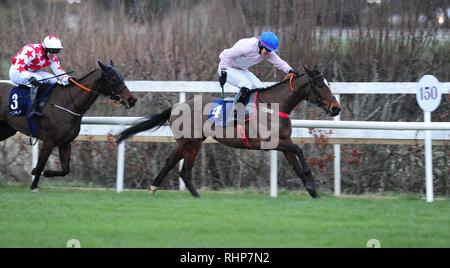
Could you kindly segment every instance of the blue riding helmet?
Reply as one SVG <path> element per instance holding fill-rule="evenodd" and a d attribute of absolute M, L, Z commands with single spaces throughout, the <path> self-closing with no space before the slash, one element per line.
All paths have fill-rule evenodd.
<path fill-rule="evenodd" d="M 278 52 L 278 39 L 276 35 L 272 32 L 264 32 L 260 35 L 259 40 L 260 42 L 263 47 L 270 51 L 273 51 Z"/>

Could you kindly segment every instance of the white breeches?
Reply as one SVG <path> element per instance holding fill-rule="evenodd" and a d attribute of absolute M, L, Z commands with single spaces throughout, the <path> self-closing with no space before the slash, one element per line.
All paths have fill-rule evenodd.
<path fill-rule="evenodd" d="M 234 68 L 228 67 L 226 71 L 227 73 L 227 80 L 226 82 L 230 84 L 239 88 L 245 87 L 251 90 L 257 88 L 261 88 L 264 86 L 263 85 L 259 79 L 251 72 L 247 70 L 241 70 Z M 220 76 L 221 69 L 218 70 L 219 76 Z"/>
<path fill-rule="evenodd" d="M 9 71 L 9 76 L 11 81 L 16 84 L 19 85 L 29 85 L 28 81 L 29 77 L 27 78 L 23 78 L 25 77 L 21 76 L 19 71 L 12 65 Z M 38 71 L 32 72 L 34 71 L 29 71 L 33 77 L 34 77 L 38 80 L 44 79 L 47 78 L 54 76 L 54 75 L 44 71 Z M 47 80 L 43 81 L 43 83 L 49 83 L 53 84 L 58 82 L 58 78 L 52 78 Z"/>

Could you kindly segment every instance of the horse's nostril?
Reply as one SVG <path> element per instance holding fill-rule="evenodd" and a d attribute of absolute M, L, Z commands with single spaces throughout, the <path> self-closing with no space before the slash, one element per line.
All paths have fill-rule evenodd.
<path fill-rule="evenodd" d="M 136 104 L 137 100 L 137 99 L 130 97 L 132 98 L 128 98 L 128 100 L 127 100 L 129 105 L 132 106 L 134 106 Z"/>

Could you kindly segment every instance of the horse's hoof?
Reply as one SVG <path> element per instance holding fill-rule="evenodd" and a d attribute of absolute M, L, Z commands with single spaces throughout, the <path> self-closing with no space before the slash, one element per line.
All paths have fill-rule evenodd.
<path fill-rule="evenodd" d="M 308 192 L 312 198 L 318 198 L 320 197 L 316 191 L 317 190 L 309 189 L 308 188 Z"/>
<path fill-rule="evenodd" d="M 35 193 L 39 192 L 39 189 L 37 188 L 33 188 L 35 189 L 30 189 L 31 192 Z"/>
<path fill-rule="evenodd" d="M 312 198 L 319 198 L 319 196 L 315 188 L 316 187 L 307 187 L 306 185 L 306 189 L 309 194 Z"/>
<path fill-rule="evenodd" d="M 158 187 L 152 186 L 151 186 L 149 190 L 149 194 L 154 195 L 158 189 Z"/>

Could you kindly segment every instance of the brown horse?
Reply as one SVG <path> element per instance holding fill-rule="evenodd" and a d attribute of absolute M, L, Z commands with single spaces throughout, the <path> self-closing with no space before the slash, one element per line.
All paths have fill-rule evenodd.
<path fill-rule="evenodd" d="M 307 190 L 312 197 L 317 197 L 315 182 L 310 168 L 305 160 L 302 149 L 298 145 L 294 144 L 290 138 L 292 131 L 289 115 L 299 102 L 303 100 L 317 105 L 324 110 L 331 116 L 337 116 L 341 110 L 340 104 L 332 94 L 329 83 L 318 69 L 311 70 L 304 66 L 306 74 L 290 75 L 281 82 L 265 89 L 260 89 L 253 93 L 255 101 L 255 111 L 258 111 L 256 119 L 260 125 L 266 123 L 268 118 L 262 118 L 265 112 L 273 114 L 269 121 L 278 121 L 278 124 L 271 124 L 271 128 L 277 130 L 279 135 L 276 144 L 269 148 L 262 145 L 267 140 L 267 136 L 262 137 L 259 133 L 249 138 L 251 120 L 247 120 L 245 125 L 239 124 L 225 128 L 212 126 L 210 133 L 207 126 L 209 119 L 203 112 L 211 110 L 211 106 L 217 99 L 210 97 L 206 98 L 206 105 L 202 107 L 200 118 L 203 126 L 199 135 L 195 135 L 196 129 L 191 127 L 197 114 L 193 112 L 188 120 L 184 120 L 184 128 L 190 128 L 189 132 L 178 135 L 180 128 L 175 126 L 180 117 L 177 111 L 180 106 L 185 105 L 195 112 L 195 98 L 181 104 L 177 104 L 159 114 L 137 124 L 121 132 L 117 140 L 118 143 L 142 131 L 159 127 L 170 119 L 170 125 L 178 144 L 177 148 L 168 158 L 164 167 L 154 180 L 150 188 L 150 192 L 156 192 L 165 176 L 180 160 L 185 159 L 180 175 L 193 197 L 200 197 L 192 184 L 192 168 L 202 142 L 208 137 L 212 137 L 220 143 L 232 147 L 245 149 L 264 150 L 273 149 L 282 151 L 297 175 L 301 179 Z M 228 130 L 236 136 L 230 137 L 221 135 Z M 278 105 L 278 112 L 274 109 Z M 263 103 L 269 105 L 264 107 Z"/>
<path fill-rule="evenodd" d="M 42 173 L 45 177 L 66 176 L 70 171 L 70 165 L 71 143 L 79 134 L 82 116 L 86 113 L 96 100 L 100 94 L 120 102 L 120 103 L 127 108 L 133 107 L 137 101 L 126 86 L 123 77 L 116 69 L 112 62 L 107 66 L 98 61 L 100 69 L 96 69 L 78 80 L 72 79 L 72 83 L 66 87 L 57 84 L 47 101 L 47 103 L 42 111 L 42 117 L 36 119 L 36 123 L 38 132 L 37 138 L 43 141 L 42 147 L 40 148 L 38 162 L 31 174 L 35 176 L 30 188 L 32 190 L 37 190 L 39 179 Z M 18 131 L 30 136 L 29 126 L 25 117 L 14 117 L 9 115 L 9 99 L 10 89 L 14 86 L 6 83 L 0 83 L 0 141 L 4 140 L 14 135 Z M 44 170 L 47 161 L 54 147 L 59 147 L 59 155 L 62 169 L 61 171 L 51 170 Z"/>

